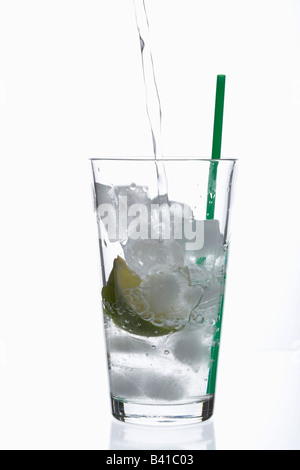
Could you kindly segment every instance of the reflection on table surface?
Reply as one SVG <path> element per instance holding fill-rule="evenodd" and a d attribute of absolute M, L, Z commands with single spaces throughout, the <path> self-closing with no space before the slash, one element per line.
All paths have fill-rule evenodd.
<path fill-rule="evenodd" d="M 110 450 L 216 450 L 214 424 L 212 419 L 206 422 L 197 424 L 181 426 L 177 425 L 148 426 L 142 425 L 136 425 L 119 422 L 113 418 L 111 422 L 110 439 Z"/>

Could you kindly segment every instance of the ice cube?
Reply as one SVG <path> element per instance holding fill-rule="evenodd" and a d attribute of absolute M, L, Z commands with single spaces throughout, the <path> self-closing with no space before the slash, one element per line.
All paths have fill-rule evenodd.
<path fill-rule="evenodd" d="M 210 283 L 214 274 L 216 260 L 224 256 L 224 243 L 223 236 L 220 232 L 219 220 L 204 220 L 204 245 L 200 250 L 186 251 L 185 254 L 185 263 L 189 269 L 192 283 L 201 285 L 206 288 Z"/>
<path fill-rule="evenodd" d="M 148 207 L 150 207 L 151 203 L 151 199 L 148 196 L 147 191 L 144 187 L 140 186 L 138 186 L 133 183 L 131 186 L 115 186 L 114 188 L 114 192 L 117 198 L 122 197 L 126 197 L 127 199 L 128 208 L 133 205 L 136 204 L 142 204 Z"/>
<path fill-rule="evenodd" d="M 224 283 L 220 283 L 216 278 L 213 278 L 210 286 L 204 289 L 204 293 L 202 298 L 199 304 L 193 311 L 190 318 L 192 324 L 198 325 L 202 330 L 202 334 L 207 336 L 207 340 L 211 343 L 213 337 L 216 333 L 218 327 L 219 329 L 219 323 L 221 312 L 223 298 L 224 292 Z"/>
<path fill-rule="evenodd" d="M 175 334 L 170 337 L 170 349 L 172 349 L 175 359 L 190 367 L 197 372 L 203 365 L 207 365 L 209 361 L 210 355 L 208 348 L 204 341 L 204 333 L 201 327 L 189 324 L 181 331 Z"/>
<path fill-rule="evenodd" d="M 148 228 L 151 211 L 151 201 L 147 194 L 145 188 L 136 185 L 128 186 L 113 186 L 96 184 L 96 195 L 98 220 L 103 222 L 106 228 L 110 242 L 127 240 L 132 229 L 137 229 L 141 221 L 148 235 Z M 136 225 L 133 223 L 136 219 Z"/>
<path fill-rule="evenodd" d="M 144 393 L 141 383 L 141 376 L 139 371 L 131 369 L 130 368 L 117 370 L 114 368 L 110 370 L 110 384 L 111 394 L 116 397 L 130 399 L 136 399 L 142 397 Z"/>
<path fill-rule="evenodd" d="M 202 259 L 204 261 L 210 257 L 216 258 L 217 254 L 223 249 L 223 236 L 220 232 L 219 220 L 203 220 L 204 228 L 204 242 L 203 247 L 199 250 L 191 250 L 186 252 L 187 260 L 191 259 L 189 258 L 200 260 Z"/>
<path fill-rule="evenodd" d="M 113 186 L 112 186 L 96 183 L 95 186 L 97 208 L 99 205 L 106 204 L 111 204 L 115 207 L 116 207 L 118 202 L 117 200 L 117 196 L 114 191 Z"/>
<path fill-rule="evenodd" d="M 169 374 L 163 375 L 155 374 L 147 374 L 143 387 L 146 391 L 147 397 L 153 400 L 164 401 L 176 401 L 182 399 L 185 395 L 185 389 L 183 379 L 181 379 L 177 376 Z"/>
<path fill-rule="evenodd" d="M 133 354 L 144 354 L 149 353 L 153 354 L 154 351 L 152 347 L 149 343 L 142 339 L 137 338 L 131 335 L 122 332 L 121 334 L 117 334 L 110 336 L 108 342 L 111 355 L 113 357 L 114 353 L 120 353 L 128 355 Z"/>
<path fill-rule="evenodd" d="M 199 286 L 192 286 L 190 282 L 189 273 L 187 268 L 180 268 L 172 272 L 160 272 L 146 277 L 142 282 L 140 287 L 144 298 L 147 302 L 156 319 L 162 321 L 169 326 L 171 326 L 181 320 L 186 324 L 192 311 L 199 303 L 203 294 L 203 289 Z"/>
<path fill-rule="evenodd" d="M 184 397 L 185 391 L 183 380 L 176 376 L 169 374 L 156 373 L 155 371 L 147 371 L 142 369 L 133 369 L 125 368 L 118 371 L 115 369 L 110 370 L 110 384 L 112 396 L 123 397 L 127 399 L 145 399 L 167 401 L 174 401 L 179 400 Z"/>
<path fill-rule="evenodd" d="M 129 238 L 126 244 L 123 248 L 126 261 L 131 269 L 135 271 L 139 275 L 143 277 L 156 272 L 166 272 L 174 270 L 174 268 L 183 267 L 184 265 L 184 253 L 179 243 L 175 240 L 151 240 L 153 239 L 144 240 L 140 239 L 136 240 Z"/>

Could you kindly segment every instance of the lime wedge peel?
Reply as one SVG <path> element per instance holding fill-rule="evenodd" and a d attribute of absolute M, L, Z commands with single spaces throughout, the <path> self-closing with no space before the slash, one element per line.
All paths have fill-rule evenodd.
<path fill-rule="evenodd" d="M 185 325 L 182 319 L 170 318 L 166 315 L 157 315 L 151 311 L 151 307 L 143 295 L 143 291 L 140 287 L 142 280 L 135 272 L 130 269 L 126 263 L 121 257 L 117 257 L 114 261 L 114 265 L 106 286 L 102 289 L 103 309 L 105 314 L 112 319 L 115 325 L 125 331 L 132 334 L 145 337 L 156 337 L 168 335 L 182 329 Z"/>

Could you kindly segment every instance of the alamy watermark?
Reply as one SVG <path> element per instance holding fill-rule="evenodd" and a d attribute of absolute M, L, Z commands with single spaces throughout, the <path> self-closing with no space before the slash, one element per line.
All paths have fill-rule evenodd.
<path fill-rule="evenodd" d="M 184 241 L 186 250 L 200 250 L 204 244 L 204 221 L 199 221 L 194 219 L 191 209 L 186 205 L 177 203 L 169 204 L 165 203 L 161 204 L 150 204 L 136 203 L 129 206 L 127 196 L 118 196 L 118 203 L 114 205 L 110 203 L 105 203 L 98 206 L 97 211 L 98 221 L 102 222 L 109 239 L 112 242 L 125 240 L 129 238 L 133 240 L 161 240 L 180 240 Z"/>

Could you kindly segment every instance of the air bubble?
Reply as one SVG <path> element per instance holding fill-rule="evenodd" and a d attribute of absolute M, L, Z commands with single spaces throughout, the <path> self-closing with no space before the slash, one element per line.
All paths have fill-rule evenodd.
<path fill-rule="evenodd" d="M 199 325 L 202 325 L 204 323 L 205 319 L 203 315 L 201 313 L 193 312 L 191 320 L 193 321 Z"/>
<path fill-rule="evenodd" d="M 127 294 L 125 295 L 125 299 L 128 304 L 132 304 L 133 302 L 133 297 L 131 295 Z"/>
<path fill-rule="evenodd" d="M 146 312 L 142 314 L 142 318 L 147 321 L 151 321 L 153 319 L 153 315 L 149 312 Z"/>
<path fill-rule="evenodd" d="M 202 324 L 203 324 L 205 320 L 203 316 L 201 314 L 197 316 L 195 320 L 197 322 L 195 323 Z"/>

